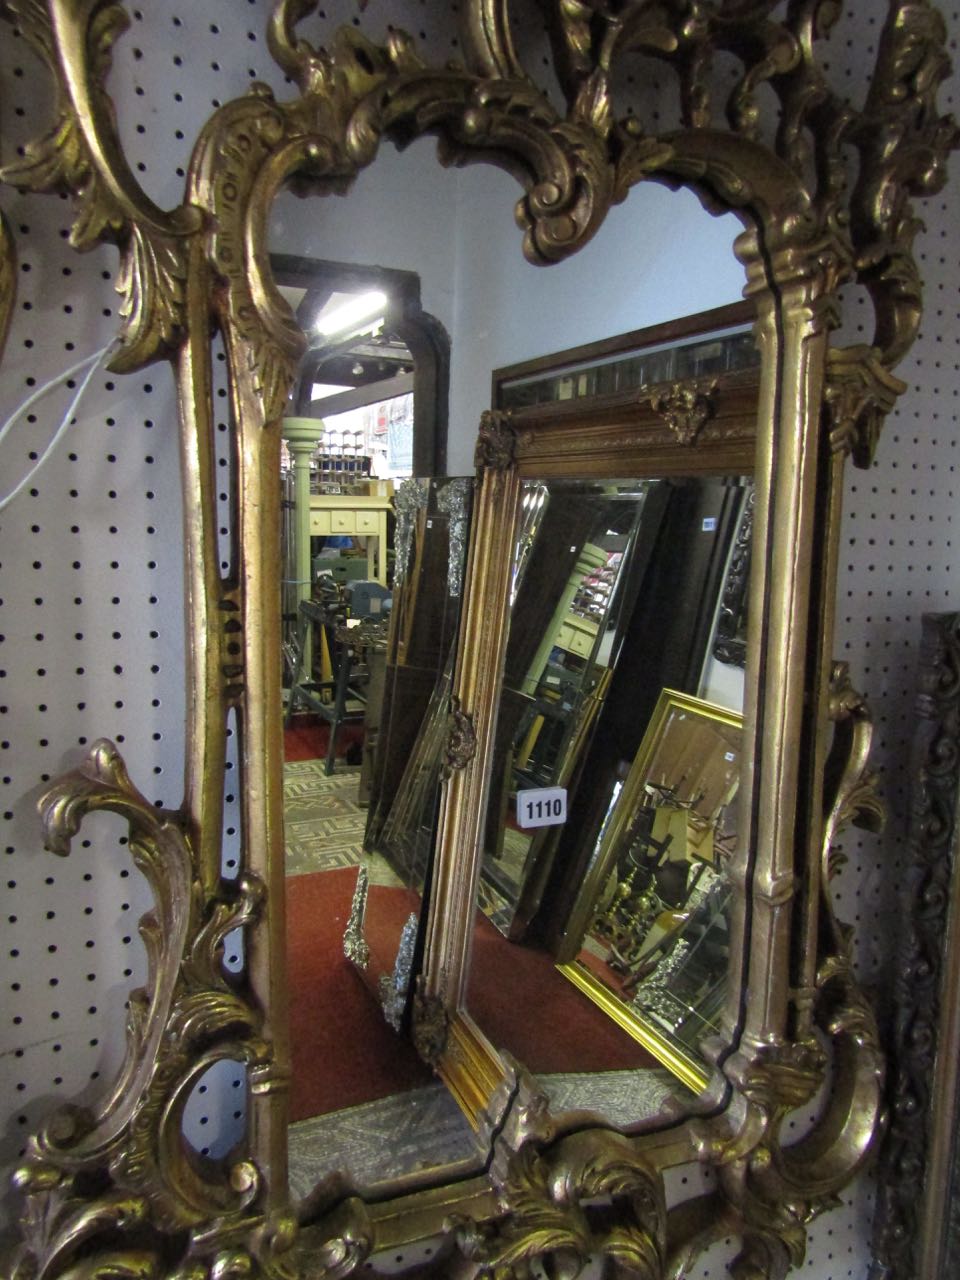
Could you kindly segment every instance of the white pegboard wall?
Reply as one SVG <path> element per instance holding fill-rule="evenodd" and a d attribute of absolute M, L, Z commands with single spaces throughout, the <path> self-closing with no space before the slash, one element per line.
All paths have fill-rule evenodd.
<path fill-rule="evenodd" d="M 34 804 L 42 785 L 76 763 L 85 747 L 104 734 L 119 742 L 135 784 L 154 802 L 176 808 L 182 792 L 183 648 L 181 513 L 175 403 L 169 369 L 162 365 L 124 379 L 97 373 L 64 442 L 31 488 L 0 516 L 0 780 L 4 898 L 0 1016 L 0 1094 L 7 1102 L 0 1164 L 13 1164 L 25 1137 L 58 1100 L 88 1099 L 117 1066 L 125 994 L 143 975 L 143 954 L 134 924 L 150 899 L 122 843 L 122 824 L 108 817 L 87 823 L 66 861 L 42 852 Z M 955 182 L 943 195 L 923 202 L 922 266 L 928 281 L 926 320 L 919 344 L 899 371 L 912 388 L 888 424 L 873 470 L 849 475 L 842 553 L 837 655 L 851 662 L 855 683 L 871 697 L 891 822 L 883 839 L 856 835 L 846 841 L 850 861 L 836 883 L 840 915 L 857 923 L 862 972 L 879 989 L 889 984 L 894 894 L 902 868 L 907 756 L 921 610 L 957 607 L 954 513 L 960 384 L 960 256 Z M 133 23 L 116 47 L 110 84 L 132 168 L 152 199 L 165 208 L 178 202 L 198 123 L 257 79 L 289 94 L 267 51 L 265 0 L 153 0 L 130 8 Z M 112 249 L 77 256 L 68 246 L 69 204 L 0 190 L 21 253 L 20 293 L 0 382 L 0 416 L 67 365 L 108 342 L 118 326 Z M 863 1277 L 868 1259 L 870 1188 L 863 1180 L 845 1194 L 843 1206 L 814 1223 L 802 1273 L 823 1280 Z M 8 93 L 1 118 L 3 160 L 49 115 L 46 75 L 19 40 L 2 39 L 0 51 Z M 242 1119 L 242 1070 L 223 1063 L 190 1100 L 189 1132 L 197 1150 L 226 1150 Z M 851 98 L 860 99 L 883 5 L 853 4 L 831 37 L 829 57 Z M 426 42 L 424 25 L 437 22 L 437 7 L 422 0 L 371 2 L 361 21 L 381 41 L 392 24 L 410 32 L 425 55 L 440 63 L 461 56 L 454 33 Z M 2 448 L 0 471 L 5 489 L 49 439 L 69 399 L 63 391 L 45 401 Z M 360 22 L 356 0 L 336 0 L 301 27 L 306 37 L 322 44 L 336 22 Z M 697 1280 L 719 1280 L 736 1246 L 721 1245 L 698 1263 Z M 236 873 L 237 791 L 228 785 L 226 874 Z M 944 7 L 952 33 L 960 32 L 960 5 Z M 230 936 L 226 963 L 242 964 L 239 940 Z M 226 405 L 217 416 L 218 443 L 229 437 Z M 229 528 L 229 509 L 221 498 L 221 529 Z M 956 110 L 955 87 L 940 100 Z M 408 1250 L 396 1270 L 422 1254 Z"/>

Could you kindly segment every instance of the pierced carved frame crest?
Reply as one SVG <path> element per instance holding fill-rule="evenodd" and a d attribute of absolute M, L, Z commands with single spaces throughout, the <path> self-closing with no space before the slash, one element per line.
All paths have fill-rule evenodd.
<path fill-rule="evenodd" d="M 715 1237 L 741 1236 L 735 1275 L 776 1277 L 802 1260 L 806 1226 L 868 1159 L 880 1133 L 882 1060 L 872 1015 L 852 976 L 847 930 L 835 918 L 828 891 L 837 835 L 848 821 L 880 821 L 867 755 L 871 727 L 864 703 L 830 655 L 843 463 L 869 464 L 885 415 L 906 388 L 893 372 L 915 338 L 921 307 L 914 200 L 938 190 L 958 130 L 937 112 L 936 91 L 947 69 L 944 21 L 924 0 L 890 0 L 867 100 L 855 109 L 830 87 L 816 54 L 841 6 L 821 0 L 705 4 L 689 0 L 539 0 L 563 104 L 555 104 L 520 57 L 511 34 L 511 0 L 464 0 L 461 65 L 429 66 L 412 38 L 395 29 L 382 47 L 345 28 L 321 48 L 305 35 L 314 0 L 276 0 L 268 26 L 269 49 L 298 92 L 280 102 L 263 85 L 218 109 L 200 129 L 179 206 L 162 211 L 146 197 L 124 156 L 106 86 L 113 47 L 129 20 L 117 0 L 6 0 L 0 7 L 50 67 L 56 97 L 54 125 L 0 171 L 4 182 L 74 198 L 73 246 L 116 243 L 124 320 L 112 368 L 121 374 L 166 359 L 177 377 L 185 497 L 189 642 L 186 793 L 180 810 L 160 813 L 134 787 L 114 747 L 103 741 L 41 801 L 48 847 L 65 854 L 87 811 L 112 808 L 129 822 L 131 850 L 157 901 L 142 926 L 151 963 L 147 987 L 131 997 L 127 1064 L 98 1110 L 61 1112 L 33 1140 L 18 1178 L 25 1211 L 16 1276 L 346 1276 L 373 1252 L 433 1232 L 486 1276 L 526 1276 L 535 1258 L 550 1256 L 567 1276 L 599 1250 L 623 1273 L 677 1277 Z M 495 516 L 514 502 L 521 476 L 565 467 L 563 437 L 529 439 L 498 414 L 483 422 L 478 457 L 482 486 L 457 687 L 457 715 L 477 733 L 472 756 L 448 774 L 419 1017 L 420 1033 L 461 1102 L 478 1117 L 499 1093 L 511 1101 L 500 1115 L 485 1175 L 369 1201 L 354 1193 L 298 1219 L 286 1182 L 287 1039 L 283 901 L 277 483 L 281 417 L 304 341 L 271 277 L 265 225 L 273 197 L 287 181 L 320 194 L 345 191 L 386 139 L 400 144 L 435 134 L 442 163 L 481 160 L 508 168 L 522 188 L 515 210 L 526 258 L 546 265 L 576 251 L 598 231 L 610 206 L 646 179 L 691 187 L 711 209 L 736 211 L 746 227 L 738 242 L 763 360 L 760 388 L 742 793 L 748 833 L 735 866 L 734 962 L 710 1108 L 662 1132 L 627 1136 L 599 1127 L 558 1135 L 537 1091 L 516 1063 L 495 1072 L 460 1012 L 476 859 L 462 872 L 482 807 L 502 631 L 482 617 L 481 603 L 502 594 L 510 525 Z M 244 1062 L 249 1080 L 248 1138 L 225 1162 L 188 1158 L 181 1137 L 182 1108 L 198 1075 L 220 1057 Z M 211 337 L 223 336 L 238 440 L 233 571 L 219 570 L 214 485 Z M 614 80 L 626 61 L 655 57 L 676 75 L 682 125 L 664 133 L 615 108 Z M 243 874 L 228 887 L 219 874 L 227 715 L 236 714 L 242 740 Z M 876 315 L 870 343 L 832 346 L 842 285 L 865 285 Z M 717 1170 L 717 1192 L 665 1210 L 663 1170 L 697 1158 Z M 784 1115 L 815 1097 L 831 1058 L 834 1086 L 809 1136 L 788 1147 L 779 1132 Z M 0 337 L 12 312 L 14 241 L 6 224 L 0 236 Z M 219 961 L 223 935 L 241 926 L 247 939 L 244 980 L 228 984 Z M 613 437 L 596 442 L 626 472 L 641 446 Z M 732 88 L 719 89 L 714 64 L 732 54 L 741 68 Z M 697 451 L 698 431 L 683 429 L 684 450 Z"/>

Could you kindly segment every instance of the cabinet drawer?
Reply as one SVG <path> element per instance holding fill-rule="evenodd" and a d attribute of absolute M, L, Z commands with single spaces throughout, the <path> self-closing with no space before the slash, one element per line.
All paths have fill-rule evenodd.
<path fill-rule="evenodd" d="M 568 620 L 563 623 L 558 631 L 555 643 L 558 647 L 578 656 L 585 657 L 589 656 L 595 640 L 595 632 L 590 629 L 588 624 L 584 627 Z"/>
<path fill-rule="evenodd" d="M 331 534 L 330 511 L 319 511 L 315 510 L 311 511 L 310 524 L 310 533 L 314 536 L 324 536 Z"/>
<path fill-rule="evenodd" d="M 570 635 L 568 647 L 569 651 L 579 656 L 585 657 L 589 655 L 593 647 L 595 637 L 589 633 L 573 629 Z"/>
<path fill-rule="evenodd" d="M 378 533 L 379 527 L 379 513 L 371 510 L 358 510 L 356 513 L 356 532 L 359 534 L 374 534 Z"/>
<path fill-rule="evenodd" d="M 334 510 L 330 512 L 331 530 L 332 534 L 353 534 L 357 532 L 357 512 L 348 510 Z"/>

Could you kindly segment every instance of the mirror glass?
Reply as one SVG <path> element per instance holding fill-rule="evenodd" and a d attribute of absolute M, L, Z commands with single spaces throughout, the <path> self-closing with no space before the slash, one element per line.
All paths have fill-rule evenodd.
<path fill-rule="evenodd" d="M 275 279 L 304 328 L 307 347 L 284 421 L 281 466 L 284 565 L 285 821 L 288 973 L 297 998 L 291 1002 L 291 1183 L 302 1195 L 336 1169 L 364 1183 L 403 1176 L 427 1163 L 434 1165 L 472 1154 L 473 1144 L 462 1118 L 414 1050 L 409 1035 L 413 983 L 422 961 L 423 891 L 430 877 L 474 480 L 416 479 L 409 474 L 425 433 L 436 435 L 437 405 L 419 403 L 436 390 L 439 354 L 417 334 L 419 283 L 410 273 L 272 254 Z M 386 1153 L 378 1137 L 384 1126 L 410 1136 Z"/>
<path fill-rule="evenodd" d="M 729 955 L 728 929 L 729 881 L 723 872 L 737 841 L 736 802 L 739 780 L 742 717 L 724 708 L 665 688 L 624 782 L 616 786 L 568 923 L 567 937 L 577 949 L 573 961 L 560 967 L 563 974 L 693 1088 L 701 1087 L 706 1077 L 699 1046 L 718 1031 Z"/>
<path fill-rule="evenodd" d="M 287 953 L 291 994 L 291 1179 L 295 1190 L 304 1194 L 335 1169 L 368 1184 L 472 1154 L 473 1144 L 465 1119 L 415 1051 L 409 1037 L 410 997 L 422 955 L 423 889 L 429 883 L 473 485 L 473 480 L 402 480 L 391 494 L 372 493 L 369 480 L 337 478 L 335 494 L 319 479 L 309 497 L 313 512 L 331 497 L 357 521 L 377 503 L 384 528 L 386 585 L 366 573 L 373 535 L 343 534 L 328 551 L 325 533 L 312 535 L 310 595 L 299 602 L 294 670 L 286 695 L 284 806 L 287 877 Z M 384 1123 L 400 1136 L 388 1152 L 381 1143 Z"/>
<path fill-rule="evenodd" d="M 718 663 L 713 653 L 720 605 L 753 487 L 746 477 L 690 476 L 637 480 L 524 482 L 512 576 L 512 594 L 467 1001 L 467 1011 L 492 1043 L 538 1074 L 550 1095 L 570 1107 L 609 1111 L 611 1097 L 621 1097 L 638 1120 L 638 1096 L 654 1111 L 677 1087 L 663 1063 L 689 1087 L 699 1091 L 707 1080 L 694 1052 L 711 1014 L 683 1023 L 690 1051 L 672 1051 L 666 1035 L 657 1036 L 640 1004 L 668 972 L 665 964 L 638 995 L 652 960 L 668 951 L 675 962 L 683 947 L 667 947 L 667 913 L 673 911 L 670 942 L 708 887 L 720 886 L 722 857 L 693 859 L 695 827 L 704 850 L 720 844 L 714 778 L 703 794 L 684 754 L 685 774 L 665 777 L 667 755 L 693 720 L 659 711 L 669 688 L 682 705 L 711 706 L 697 694 L 724 700 L 709 726 L 739 725 L 743 672 Z M 665 788 L 648 837 L 664 856 L 657 883 L 645 861 L 630 879 L 630 857 L 613 835 L 624 826 L 639 840 L 638 800 L 647 784 Z M 619 923 L 613 933 L 629 954 L 627 994 L 614 976 L 620 959 L 608 947 L 594 964 L 600 944 L 592 930 L 615 899 L 621 915 L 637 915 L 629 944 Z M 739 746 L 732 744 L 723 759 L 723 822 L 738 779 Z M 690 834 L 673 830 L 666 814 L 671 785 L 678 810 L 688 815 Z M 724 998 L 725 963 L 713 971 L 710 1010 Z M 662 738 L 650 777 L 648 739 L 658 725 Z M 704 728 L 691 746 L 695 755 L 707 742 Z M 662 898 L 656 922 L 645 917 Z"/>
<path fill-rule="evenodd" d="M 468 525 L 473 482 L 415 479 L 420 405 L 415 389 L 420 353 L 397 319 L 398 305 L 387 300 L 380 325 L 322 336 L 331 357 L 322 367 L 317 357 L 316 316 L 369 285 L 371 273 L 393 273 L 449 342 L 449 393 L 437 398 L 438 417 L 449 414 L 449 472 L 470 475 L 479 416 L 490 404 L 494 368 L 737 300 L 744 282 L 731 248 L 739 223 L 705 214 L 695 197 L 650 186 L 635 189 L 580 254 L 545 271 L 524 262 L 512 212 L 520 190 L 509 176 L 488 166 L 448 171 L 437 165 L 435 143 L 423 139 L 399 153 L 387 145 L 346 196 L 307 200 L 282 192 L 272 209 L 269 248 L 280 288 L 303 289 L 283 273 L 304 259 L 337 267 L 334 282 L 287 296 L 313 350 L 294 392 L 285 429 L 291 476 L 285 496 L 291 554 L 286 566 L 287 686 L 294 687 L 298 660 L 310 678 L 334 682 L 321 698 L 328 707 L 347 653 L 346 710 L 356 718 L 338 727 L 329 771 L 330 730 L 323 713 L 298 701 L 287 736 L 307 735 L 301 760 L 292 748 L 287 765 L 288 932 L 292 1059 L 291 1187 L 302 1194 L 340 1172 L 365 1185 L 454 1164 L 473 1167 L 482 1156 L 458 1107 L 417 1056 L 408 1038 L 409 980 L 402 971 L 390 1024 L 381 979 L 392 980 L 399 957 L 413 955 L 407 974 L 416 974 L 442 767 L 438 752 L 461 605 L 455 586 L 467 542 L 451 531 Z M 636 483 L 618 488 L 528 489 L 530 555 L 538 557 L 537 529 L 574 546 L 558 526 L 562 511 L 576 521 L 605 597 L 562 631 L 571 648 L 546 647 L 545 630 L 561 603 L 541 601 L 541 632 L 533 652 L 515 654 L 516 697 L 543 701 L 543 721 L 523 726 L 530 748 L 522 763 L 536 777 L 560 777 L 580 759 L 576 734 L 597 741 L 597 718 L 616 673 L 610 654 L 626 637 L 623 602 L 631 598 L 634 549 L 661 496 Z M 414 430 L 406 455 L 375 462 L 371 425 Z M 516 831 L 490 816 L 489 886 Z M 519 742 L 505 744 L 497 803 L 509 807 Z M 343 955 L 344 932 L 369 948 L 366 969 Z M 670 258 L 679 236 L 690 268 L 679 280 Z M 306 498 L 296 504 L 297 457 L 306 457 Z M 323 812 L 308 795 L 307 774 L 328 792 Z M 297 639 L 303 599 L 320 607 Z M 535 839 L 524 866 L 545 866 Z M 295 439 L 298 418 L 308 420 L 302 453 Z M 366 897 L 356 892 L 360 864 L 367 867 Z M 550 954 L 548 968 L 579 999 Z M 640 734 L 615 757 L 633 759 Z M 389 1150 L 381 1142 L 384 1131 L 399 1135 Z M 305 534 L 292 527 L 310 511 Z M 573 562 L 557 590 L 568 589 Z"/>

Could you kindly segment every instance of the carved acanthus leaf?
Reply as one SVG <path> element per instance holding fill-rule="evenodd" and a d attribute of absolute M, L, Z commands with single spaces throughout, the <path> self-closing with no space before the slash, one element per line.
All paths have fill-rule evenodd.
<path fill-rule="evenodd" d="M 267 28 L 268 44 L 271 55 L 284 72 L 297 84 L 303 94 L 320 93 L 330 85 L 332 76 L 331 59 L 296 34 L 295 26 L 317 9 L 318 0 L 276 0 Z"/>
<path fill-rule="evenodd" d="M 109 368 L 116 373 L 129 372 L 176 347 L 184 335 L 186 304 L 186 263 L 185 242 L 181 239 L 146 234 L 140 223 L 134 225 L 121 265 L 116 287 L 123 299 L 119 312 L 126 320 L 120 334 L 121 350 L 110 362 Z"/>
<path fill-rule="evenodd" d="M 860 154 L 859 178 L 851 198 L 851 233 L 857 253 L 857 274 L 872 295 L 876 316 L 875 345 L 885 366 L 891 369 L 903 358 L 915 338 L 923 305 L 919 273 L 913 254 L 913 242 L 920 225 L 912 210 L 912 198 L 939 192 L 945 180 L 947 155 L 960 143 L 960 134 L 952 118 L 939 115 L 936 102 L 939 87 L 950 68 L 943 17 L 932 5 L 914 0 L 898 0 L 891 4 L 879 44 L 876 67 L 864 109 L 851 133 Z"/>
<path fill-rule="evenodd" d="M 101 239 L 115 241 L 124 233 L 130 211 L 122 209 L 93 160 L 81 121 L 77 116 L 58 58 L 58 46 L 48 7 L 37 0 L 8 0 L 9 13 L 27 40 L 51 70 L 56 88 L 55 124 L 45 134 L 24 146 L 22 158 L 0 169 L 0 181 L 34 192 L 61 192 L 75 197 L 77 212 L 70 241 L 78 249 L 89 249 Z M 89 73 L 99 95 L 103 96 L 103 82 L 110 67 L 112 45 L 129 24 L 129 17 L 119 2 L 102 2 L 86 8 L 95 12 L 87 34 L 90 57 Z"/>
<path fill-rule="evenodd" d="M 774 1131 L 784 1115 L 804 1105 L 811 1100 L 823 1080 L 826 1066 L 826 1058 L 822 1048 L 815 1040 L 776 1046 L 764 1046 L 758 1050 L 742 1076 L 741 1083 L 743 1095 L 765 1113 L 768 1132 Z"/>
<path fill-rule="evenodd" d="M 885 368 L 876 349 L 861 347 L 831 349 L 828 354 L 825 400 L 828 414 L 831 446 L 834 450 L 850 454 L 855 465 L 866 468 L 871 465 L 884 420 L 906 388 L 905 384 Z"/>
<path fill-rule="evenodd" d="M 265 886 L 261 880 L 248 871 L 238 878 L 235 888 L 226 884 L 223 889 L 223 897 L 209 905 L 204 922 L 198 927 L 182 966 L 183 975 L 194 987 L 228 992 L 230 988 L 222 962 L 224 943 L 227 935 L 236 929 L 249 927 L 259 919 L 265 900 Z"/>
<path fill-rule="evenodd" d="M 836 844 L 843 830 L 851 823 L 876 832 L 882 829 L 885 819 L 885 808 L 878 791 L 878 777 L 868 766 L 872 734 L 872 723 L 866 700 L 853 688 L 847 663 L 834 663 L 829 690 L 829 715 L 835 724 L 834 741 L 828 762 L 826 791 L 828 803 L 821 854 L 824 885 L 824 906 L 833 926 L 835 947 L 845 952 L 845 932 L 835 917 L 827 885 L 840 864 L 836 854 Z"/>
<path fill-rule="evenodd" d="M 156 907 L 140 921 L 148 958 L 148 986 L 129 997 L 127 1058 L 111 1092 L 95 1110 L 62 1108 L 29 1144 L 20 1184 L 45 1202 L 41 1230 L 28 1235 L 24 1255 L 46 1265 L 50 1258 L 69 1259 L 81 1246 L 93 1265 L 117 1244 L 116 1233 L 138 1229 L 146 1241 L 152 1231 L 171 1231 L 228 1211 L 240 1212 L 256 1195 L 260 1176 L 251 1162 L 242 1160 L 215 1176 L 202 1173 L 182 1157 L 182 1114 L 198 1077 L 219 1059 L 228 1058 L 256 1065 L 270 1062 L 270 1046 L 260 1038 L 261 1013 L 244 995 L 227 984 L 221 963 L 225 934 L 256 922 L 263 897 L 263 885 L 248 873 L 232 891 L 205 902 L 189 841 L 178 815 L 158 810 L 134 788 L 115 746 L 105 741 L 95 743 L 81 767 L 52 785 L 40 801 L 47 848 L 66 856 L 87 812 L 114 811 L 127 821 L 130 853 L 151 887 Z M 76 1191 L 74 1180 L 102 1179 L 103 1192 L 90 1200 Z M 106 1221 L 114 1204 L 125 1207 L 121 1218 Z"/>
<path fill-rule="evenodd" d="M 274 182 L 269 158 L 288 144 L 291 170 L 300 158 L 318 177 L 339 165 L 335 148 L 323 139 L 311 145 L 305 136 L 302 104 L 277 105 L 268 87 L 254 84 L 249 95 L 227 104 L 212 117 L 195 149 L 188 181 L 189 203 L 206 212 L 206 248 L 213 272 L 227 284 L 212 297 L 232 349 L 232 363 L 240 394 L 257 407 L 265 423 L 281 416 L 305 346 L 305 339 L 288 306 L 273 284 L 262 260 L 250 254 L 248 218 L 266 217 L 267 202 L 272 198 Z M 256 187 L 265 181 L 269 189 L 261 196 Z M 285 175 L 282 170 L 275 176 L 277 185 Z M 266 181 L 260 167 L 267 169 Z"/>
<path fill-rule="evenodd" d="M 52 11 L 33 0 L 9 0 L 8 13 L 50 69 L 56 88 L 55 122 L 45 135 L 25 145 L 22 157 L 0 170 L 0 180 L 30 191 L 59 192 L 72 196 L 77 207 L 69 242 L 82 251 L 101 241 L 116 243 L 122 253 L 118 290 L 124 297 L 121 349 L 110 365 L 115 372 L 127 372 L 166 355 L 180 342 L 186 325 L 184 288 L 188 237 L 200 227 L 197 211 L 183 206 L 166 215 L 149 201 L 130 171 L 118 141 L 112 107 L 103 87 L 112 62 L 112 46 L 130 22 L 122 5 L 111 0 L 88 0 L 74 7 L 55 5 Z M 82 42 L 87 56 L 82 67 L 71 62 L 74 41 Z"/>
<path fill-rule="evenodd" d="M 516 445 L 516 430 L 510 414 L 497 411 L 484 411 L 481 417 L 474 461 L 477 472 L 487 469 L 498 470 L 507 470 L 513 463 Z"/>
<path fill-rule="evenodd" d="M 665 389 L 659 389 L 648 396 L 651 408 L 665 420 L 679 443 L 685 446 L 694 444 L 704 425 L 714 412 L 714 405 L 711 398 L 717 387 L 717 379 L 708 379 L 674 384 Z"/>
<path fill-rule="evenodd" d="M 589 1256 L 613 1256 L 641 1280 L 660 1280 L 664 1260 L 666 1215 L 660 1179 L 634 1149 L 629 1140 L 609 1131 L 587 1130 L 569 1137 L 542 1153 L 530 1142 L 514 1154 L 499 1193 L 502 1214 L 495 1222 L 454 1221 L 459 1247 L 469 1260 L 479 1263 L 485 1274 L 504 1278 L 530 1274 L 530 1267 L 538 1260 L 554 1275 L 571 1279 L 579 1275 Z M 601 1207 L 610 1201 L 620 1209 L 617 1222 Z"/>
<path fill-rule="evenodd" d="M 291 1249 L 286 1242 L 282 1249 L 276 1249 L 270 1259 L 275 1268 L 264 1268 L 268 1271 L 275 1269 L 277 1280 L 296 1275 L 321 1276 L 326 1280 L 344 1280 L 355 1273 L 371 1252 L 376 1235 L 369 1208 L 359 1196 L 349 1196 L 317 1225 L 302 1227 Z M 295 1231 L 297 1223 L 291 1221 L 291 1228 Z"/>
<path fill-rule="evenodd" d="M 448 779 L 453 772 L 462 771 L 475 756 L 477 743 L 476 732 L 472 716 L 462 710 L 459 697 L 452 694 L 450 712 L 448 717 L 446 741 L 443 764 L 443 776 Z"/>
<path fill-rule="evenodd" d="M 419 992 L 414 996 L 412 1033 L 415 1047 L 422 1060 L 433 1067 L 440 1061 L 446 1047 L 450 1026 L 450 1015 L 442 999 L 437 996 L 426 996 Z"/>

